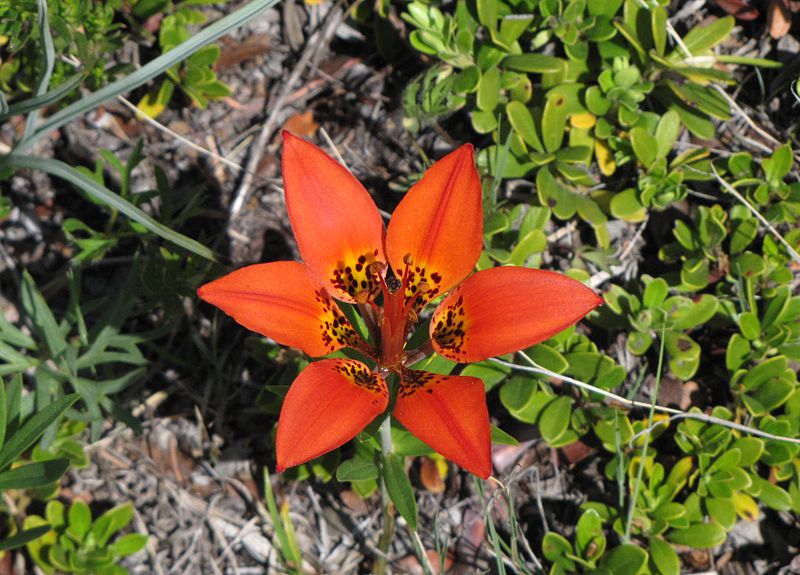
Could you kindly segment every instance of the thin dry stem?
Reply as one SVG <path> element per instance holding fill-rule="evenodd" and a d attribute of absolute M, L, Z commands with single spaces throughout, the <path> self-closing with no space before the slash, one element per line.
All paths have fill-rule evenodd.
<path fill-rule="evenodd" d="M 800 445 L 800 438 L 795 438 L 772 434 L 758 429 L 702 413 L 686 412 L 677 409 L 639 401 L 631 400 L 600 388 L 575 379 L 568 376 L 562 375 L 542 367 L 537 364 L 523 352 L 518 352 L 531 366 L 523 366 L 495 358 L 489 360 L 516 370 L 539 374 L 554 378 L 584 390 L 601 395 L 609 399 L 635 409 L 645 408 L 673 415 L 685 419 L 692 419 L 729 428 L 740 432 L 770 440 L 792 443 Z"/>

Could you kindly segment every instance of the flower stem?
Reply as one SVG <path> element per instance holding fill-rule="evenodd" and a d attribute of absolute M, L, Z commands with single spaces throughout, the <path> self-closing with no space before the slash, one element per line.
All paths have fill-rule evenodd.
<path fill-rule="evenodd" d="M 395 510 L 386 488 L 383 475 L 381 475 L 381 490 L 383 514 L 383 530 L 378 547 L 383 555 L 376 558 L 373 572 L 377 575 L 385 575 L 387 563 L 386 559 L 394 532 L 394 520 Z M 425 575 L 436 575 L 430 562 L 418 533 L 415 529 L 409 529 L 419 561 Z M 387 416 L 381 425 L 379 431 L 381 440 L 382 454 L 385 459 L 393 454 L 393 446 L 391 434 L 391 417 Z"/>
<path fill-rule="evenodd" d="M 380 487 L 382 503 L 383 521 L 383 528 L 381 536 L 378 543 L 378 549 L 383 553 L 376 557 L 373 569 L 374 575 L 385 575 L 386 572 L 388 551 L 394 534 L 395 521 L 394 520 L 395 510 L 386 488 L 383 474 L 380 475 Z M 385 458 L 392 454 L 393 450 L 391 435 L 391 417 L 387 415 L 379 429 L 383 457 Z"/>

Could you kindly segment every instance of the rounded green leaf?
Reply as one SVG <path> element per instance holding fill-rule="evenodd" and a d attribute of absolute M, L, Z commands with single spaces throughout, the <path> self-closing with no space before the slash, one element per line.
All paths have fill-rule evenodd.
<path fill-rule="evenodd" d="M 572 400 L 568 397 L 564 396 L 559 396 L 546 407 L 542 413 L 539 420 L 539 427 L 542 437 L 549 443 L 554 443 L 567 431 L 570 420 Z"/>
<path fill-rule="evenodd" d="M 600 565 L 616 575 L 637 575 L 644 572 L 648 559 L 648 553 L 642 548 L 632 544 L 623 544 L 614 548 L 607 554 L 603 558 Z"/>
<path fill-rule="evenodd" d="M 650 564 L 651 570 L 658 575 L 680 575 L 681 564 L 680 560 L 672 545 L 662 539 L 652 536 L 649 540 Z"/>
<path fill-rule="evenodd" d="M 725 529 L 719 525 L 714 523 L 695 523 L 684 529 L 674 529 L 668 533 L 668 539 L 675 543 L 701 549 L 712 548 L 723 543 L 727 537 L 727 533 Z"/>
<path fill-rule="evenodd" d="M 631 187 L 621 192 L 616 193 L 611 200 L 610 205 L 610 212 L 616 218 L 631 222 L 640 222 L 644 220 L 647 214 L 647 210 L 640 201 L 636 190 Z"/>
<path fill-rule="evenodd" d="M 505 67 L 516 71 L 541 74 L 554 73 L 561 71 L 564 61 L 559 58 L 543 54 L 527 53 L 527 54 L 507 56 L 502 62 Z"/>
<path fill-rule="evenodd" d="M 545 534 L 542 541 L 542 552 L 545 558 L 550 561 L 554 561 L 561 557 L 572 553 L 572 548 L 568 540 L 559 534 L 551 531 Z"/>

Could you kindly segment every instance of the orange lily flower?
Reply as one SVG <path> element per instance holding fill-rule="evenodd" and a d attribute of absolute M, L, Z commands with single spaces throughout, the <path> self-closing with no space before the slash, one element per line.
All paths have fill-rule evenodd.
<path fill-rule="evenodd" d="M 399 377 L 393 414 L 401 424 L 440 454 L 485 480 L 491 473 L 491 430 L 483 383 L 479 378 L 415 371 L 406 366 L 420 359 L 421 350 L 433 351 L 454 362 L 475 362 L 529 347 L 571 326 L 603 301 L 590 289 L 565 275 L 534 269 L 501 266 L 472 274 L 482 248 L 481 186 L 470 145 L 464 145 L 434 164 L 403 198 L 385 230 L 379 211 L 367 191 L 350 172 L 315 146 L 284 131 L 283 168 L 287 212 L 304 263 L 283 261 L 248 266 L 201 287 L 197 294 L 247 328 L 318 358 L 349 346 L 374 362 L 374 368 L 354 359 L 325 359 L 312 363 L 297 377 L 286 395 L 279 418 L 276 445 L 278 471 L 301 464 L 337 448 L 353 438 L 390 405 L 390 392 L 385 379 L 392 372 Z M 428 345 L 416 350 L 405 350 L 406 341 L 426 304 L 445 293 L 430 321 Z M 358 334 L 334 300 L 356 304 L 370 331 L 369 343 Z"/>

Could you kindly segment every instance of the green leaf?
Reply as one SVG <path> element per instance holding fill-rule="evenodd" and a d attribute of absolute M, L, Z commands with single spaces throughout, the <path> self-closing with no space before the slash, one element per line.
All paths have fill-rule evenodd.
<path fill-rule="evenodd" d="M 741 332 L 748 340 L 755 340 L 761 335 L 761 326 L 758 317 L 755 313 L 748 311 L 739 315 L 737 322 Z"/>
<path fill-rule="evenodd" d="M 732 499 L 710 497 L 704 500 L 710 517 L 717 523 L 727 530 L 731 529 L 735 523 L 736 519 L 736 512 Z"/>
<path fill-rule="evenodd" d="M 336 479 L 341 482 L 364 481 L 364 480 L 377 479 L 379 475 L 379 471 L 374 462 L 362 457 L 356 456 L 351 459 L 343 461 L 338 467 L 336 473 Z"/>
<path fill-rule="evenodd" d="M 576 550 L 581 556 L 585 556 L 590 545 L 595 542 L 596 538 L 604 536 L 602 526 L 603 522 L 598 512 L 593 509 L 588 509 L 581 515 L 576 526 L 575 537 L 575 544 Z M 602 551 L 595 549 L 595 556 L 602 555 Z"/>
<path fill-rule="evenodd" d="M 472 125 L 476 132 L 483 134 L 487 134 L 492 132 L 497 128 L 498 124 L 497 118 L 492 111 L 477 110 L 473 110 L 470 114 Z M 507 172 L 505 176 L 509 176 Z"/>
<path fill-rule="evenodd" d="M 546 406 L 539 419 L 539 429 L 542 436 L 548 443 L 556 443 L 567 430 L 570 422 L 571 408 L 572 401 L 569 397 L 563 396 L 559 396 Z"/>
<path fill-rule="evenodd" d="M 483 381 L 487 391 L 491 389 L 496 385 L 506 378 L 511 371 L 508 367 L 492 362 L 482 362 L 470 364 L 464 367 L 459 375 L 466 376 L 477 377 Z"/>
<path fill-rule="evenodd" d="M 735 371 L 741 367 L 750 355 L 751 349 L 749 341 L 738 333 L 734 333 L 728 343 L 726 354 L 726 366 L 729 371 Z"/>
<path fill-rule="evenodd" d="M 69 460 L 65 459 L 55 459 L 47 461 L 28 463 L 0 473 L 0 492 L 7 489 L 30 489 L 42 487 L 49 485 L 57 481 L 69 467 Z"/>
<path fill-rule="evenodd" d="M 211 67 L 220 55 L 221 51 L 220 47 L 216 45 L 207 45 L 200 49 L 189 57 L 186 61 L 186 65 L 193 67 Z"/>
<path fill-rule="evenodd" d="M 407 523 L 410 529 L 416 530 L 418 525 L 418 516 L 416 503 L 412 487 L 405 469 L 404 462 L 404 458 L 395 454 L 390 454 L 384 457 L 383 462 L 384 482 L 388 493 L 397 510 Z"/>
<path fill-rule="evenodd" d="M 507 56 L 502 62 L 505 67 L 516 71 L 541 74 L 558 73 L 562 68 L 564 61 L 559 58 L 542 54 L 528 53 L 527 54 Z"/>
<path fill-rule="evenodd" d="M 36 330 L 45 342 L 52 358 L 56 358 L 68 345 L 66 339 L 49 306 L 37 287 L 33 279 L 26 270 L 23 274 L 22 280 L 21 299 L 23 307 L 29 315 Z"/>
<path fill-rule="evenodd" d="M 211 261 L 219 261 L 218 255 L 212 250 L 196 241 L 165 226 L 122 197 L 101 185 L 69 165 L 57 160 L 13 154 L 0 158 L 0 169 L 5 165 L 42 171 L 49 174 L 66 180 L 85 191 L 102 202 L 106 206 L 114 208 L 157 235 L 183 248 Z"/>
<path fill-rule="evenodd" d="M 497 30 L 498 10 L 498 2 L 495 0 L 477 0 L 476 4 L 479 22 L 488 29 L 493 30 Z"/>
<path fill-rule="evenodd" d="M 626 347 L 634 354 L 640 356 L 647 352 L 653 342 L 653 337 L 648 333 L 634 331 L 629 333 L 626 343 Z"/>
<path fill-rule="evenodd" d="M 674 110 L 668 110 L 661 118 L 658 123 L 655 134 L 657 149 L 656 157 L 659 159 L 666 159 L 668 155 L 672 150 L 680 132 L 681 123 L 679 114 Z"/>
<path fill-rule="evenodd" d="M 603 558 L 600 565 L 608 570 L 615 575 L 637 575 L 644 572 L 648 559 L 648 553 L 642 548 L 632 544 L 622 544 L 610 550 Z"/>
<path fill-rule="evenodd" d="M 566 127 L 567 117 L 567 99 L 562 95 L 556 95 L 547 99 L 542 116 L 542 133 L 544 146 L 547 152 L 555 152 L 561 148 Z"/>
<path fill-rule="evenodd" d="M 561 557 L 572 553 L 572 547 L 567 539 L 557 533 L 550 531 L 545 534 L 542 541 L 542 552 L 545 558 L 550 561 L 555 561 Z"/>
<path fill-rule="evenodd" d="M 6 428 L 8 420 L 8 403 L 6 395 L 6 385 L 2 378 L 0 378 L 0 448 L 2 448 L 5 440 Z"/>
<path fill-rule="evenodd" d="M 133 517 L 133 506 L 130 502 L 115 507 L 107 511 L 96 520 L 92 525 L 91 530 L 91 534 L 99 546 L 105 546 L 110 537 L 122 529 L 129 524 Z"/>
<path fill-rule="evenodd" d="M 656 51 L 660 56 L 664 55 L 666 47 L 667 31 L 667 12 L 665 7 L 659 5 L 651 8 L 651 23 L 653 40 Z"/>
<path fill-rule="evenodd" d="M 670 315 L 673 329 L 680 330 L 688 330 L 696 328 L 708 322 L 715 314 L 719 307 L 719 300 L 713 294 L 703 294 L 698 300 L 685 307 L 675 309 Z"/>
<path fill-rule="evenodd" d="M 0 541 L 0 552 L 18 548 L 28 543 L 38 539 L 50 531 L 50 524 L 44 524 L 23 531 L 13 536 L 4 539 Z"/>
<path fill-rule="evenodd" d="M 631 131 L 631 145 L 637 158 L 645 168 L 649 168 L 658 156 L 658 145 L 653 135 L 644 128 L 635 127 Z"/>
<path fill-rule="evenodd" d="M 789 173 L 791 169 L 793 160 L 791 148 L 789 144 L 784 144 L 775 151 L 771 157 L 763 160 L 762 165 L 767 180 L 770 184 L 775 185 L 782 181 Z"/>
<path fill-rule="evenodd" d="M 731 231 L 729 249 L 731 254 L 738 254 L 744 251 L 756 237 L 758 232 L 758 223 L 755 218 L 749 217 L 743 219 L 731 220 Z"/>
<path fill-rule="evenodd" d="M 539 365 L 556 373 L 562 374 L 570 365 L 562 354 L 552 347 L 546 344 L 542 343 L 527 349 L 525 353 Z"/>
<path fill-rule="evenodd" d="M 680 575 L 681 565 L 680 559 L 672 545 L 658 537 L 650 537 L 648 547 L 650 554 L 650 560 L 651 570 L 658 575 Z"/>
<path fill-rule="evenodd" d="M 79 542 L 83 541 L 85 536 L 90 530 L 92 522 L 92 514 L 87 504 L 79 499 L 75 499 L 70 507 L 68 514 L 68 523 L 67 532 L 74 537 L 75 540 Z"/>
<path fill-rule="evenodd" d="M 700 360 L 700 346 L 689 336 L 679 332 L 667 331 L 664 337 L 666 338 L 665 345 L 666 349 L 670 356 L 669 366 L 672 374 L 681 379 L 686 380 L 690 379 L 696 372 L 699 366 Z"/>
<path fill-rule="evenodd" d="M 768 68 L 782 68 L 783 63 L 767 59 L 733 55 L 727 55 L 723 54 L 715 56 L 718 61 L 723 63 L 736 64 Z"/>
<path fill-rule="evenodd" d="M 753 487 L 751 491 L 758 499 L 770 508 L 780 511 L 789 511 L 792 507 L 792 502 L 790 494 L 782 488 L 756 475 L 753 479 Z"/>
<path fill-rule="evenodd" d="M 643 221 L 647 215 L 647 211 L 639 199 L 637 192 L 634 188 L 629 188 L 623 191 L 615 193 L 611 200 L 609 207 L 611 214 L 616 218 L 635 223 Z"/>
<path fill-rule="evenodd" d="M 669 287 L 666 281 L 662 278 L 655 278 L 646 284 L 643 296 L 643 305 L 647 308 L 653 308 L 658 306 L 663 303 L 667 296 Z"/>
<path fill-rule="evenodd" d="M 786 356 L 776 356 L 761 363 L 749 371 L 742 380 L 742 384 L 747 391 L 754 390 L 758 388 L 768 380 L 781 375 L 787 369 L 788 365 Z"/>
<path fill-rule="evenodd" d="M 517 446 L 519 443 L 515 438 L 498 427 L 492 423 L 491 430 L 491 439 L 492 443 L 503 445 Z"/>
<path fill-rule="evenodd" d="M 12 436 L 0 450 L 0 470 L 4 469 L 12 463 L 41 436 L 50 425 L 79 398 L 79 394 L 70 394 L 48 405 L 27 420 L 23 426 Z"/>
<path fill-rule="evenodd" d="M 727 16 L 701 26 L 695 26 L 683 39 L 683 43 L 692 55 L 697 56 L 705 54 L 713 47 L 725 40 L 731 32 L 735 24 L 735 19 L 731 16 Z M 679 54 L 678 49 L 674 53 Z M 682 57 L 682 52 L 679 57 Z"/>
<path fill-rule="evenodd" d="M 723 543 L 727 537 L 727 533 L 725 529 L 719 525 L 714 523 L 695 523 L 684 529 L 673 529 L 667 534 L 668 539 L 675 543 L 699 549 L 705 549 L 715 547 Z"/>
<path fill-rule="evenodd" d="M 131 555 L 144 548 L 148 540 L 148 535 L 137 533 L 132 533 L 123 536 L 116 540 L 110 547 L 112 554 L 117 557 L 121 557 Z"/>
<path fill-rule="evenodd" d="M 506 107 L 506 113 L 509 119 L 510 124 L 528 146 L 539 152 L 544 152 L 544 147 L 535 126 L 532 114 L 528 108 L 522 103 L 515 101 L 510 101 Z"/>
<path fill-rule="evenodd" d="M 577 210 L 577 202 L 574 194 L 568 190 L 553 176 L 548 167 L 546 166 L 538 170 L 536 181 L 537 191 L 539 198 L 543 205 L 551 209 L 556 217 L 563 220 L 571 218 Z"/>
<path fill-rule="evenodd" d="M 487 112 L 492 112 L 498 104 L 501 92 L 501 78 L 499 68 L 495 67 L 488 70 L 482 75 L 478 89 L 477 96 L 477 105 L 480 110 Z"/>
<path fill-rule="evenodd" d="M 510 253 L 510 263 L 516 266 L 524 266 L 529 257 L 533 255 L 544 251 L 547 247 L 547 237 L 544 231 L 540 230 L 532 230 L 523 237 L 521 237 Z"/>

